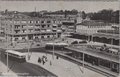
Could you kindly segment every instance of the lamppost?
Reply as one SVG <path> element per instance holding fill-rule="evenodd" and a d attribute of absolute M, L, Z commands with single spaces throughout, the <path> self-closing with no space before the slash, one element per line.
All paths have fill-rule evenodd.
<path fill-rule="evenodd" d="M 9 60 L 8 55 L 8 51 L 7 54 L 7 72 L 9 72 L 8 61 L 9 63 L 8 58 Z"/>
<path fill-rule="evenodd" d="M 85 77 L 84 74 L 85 76 L 84 67 L 85 67 L 84 62 L 85 55 L 83 47 L 82 48 L 83 52 L 82 57 L 82 70 L 79 66 L 78 64 L 78 66 L 81 72 L 82 72 L 82 76 Z"/>
<path fill-rule="evenodd" d="M 85 54 L 83 52 L 83 75 L 84 73 L 84 56 Z"/>
<path fill-rule="evenodd" d="M 28 60 L 30 60 L 30 49 L 33 43 L 34 42 L 30 43 L 28 40 Z"/>
<path fill-rule="evenodd" d="M 85 66 L 84 61 L 85 63 L 84 58 L 85 60 L 85 55 L 84 51 L 85 51 L 84 47 L 82 47 L 83 53 L 83 64 L 82 62 L 83 66 L 83 77 L 85 77 L 84 74 L 85 76 L 85 71 L 84 70 Z"/>
<path fill-rule="evenodd" d="M 54 49 L 55 51 L 54 47 L 55 41 L 54 43 L 55 37 L 53 34 L 53 53 L 52 57 L 54 61 L 54 56 L 55 52 Z"/>
<path fill-rule="evenodd" d="M 9 61 L 8 53 L 7 51 L 6 55 L 7 53 L 7 59 L 6 57 L 7 61 L 7 74 L 9 71 L 9 66 L 8 68 L 9 63 L 8 59 Z M 7 44 L 8 42 L 7 35 L 5 31 L 6 41 Z M 8 48 L 8 44 L 6 47 L 6 51 Z"/>

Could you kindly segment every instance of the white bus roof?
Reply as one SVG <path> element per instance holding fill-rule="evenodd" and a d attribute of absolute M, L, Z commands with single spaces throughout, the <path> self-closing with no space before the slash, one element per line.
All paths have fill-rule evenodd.
<path fill-rule="evenodd" d="M 4 52 L 8 53 L 6 52 L 14 54 L 21 56 L 27 55 L 24 53 L 23 53 L 17 51 L 11 50 L 7 50 Z"/>
<path fill-rule="evenodd" d="M 46 43 L 46 45 L 69 45 L 66 43 Z"/>

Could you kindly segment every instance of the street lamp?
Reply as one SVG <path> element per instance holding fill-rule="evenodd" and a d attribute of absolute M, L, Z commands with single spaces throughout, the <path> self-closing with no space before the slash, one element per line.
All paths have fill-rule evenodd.
<path fill-rule="evenodd" d="M 83 77 L 86 77 L 84 75 L 85 71 L 84 73 L 84 66 L 85 68 L 84 63 L 84 57 L 85 55 L 83 47 L 82 48 L 83 52 L 82 59 L 82 70 L 79 66 L 78 64 L 78 66 L 80 70 L 82 73 Z"/>
<path fill-rule="evenodd" d="M 30 49 L 33 43 L 34 42 L 30 43 L 28 40 L 28 60 L 30 60 Z"/>
<path fill-rule="evenodd" d="M 84 72 L 84 56 L 85 54 L 83 52 L 83 64 L 82 62 L 83 66 L 83 74 Z"/>
<path fill-rule="evenodd" d="M 8 61 L 8 51 L 7 54 L 7 72 L 9 72 Z"/>
<path fill-rule="evenodd" d="M 55 43 L 53 42 L 53 53 L 52 57 L 54 61 L 54 56 L 55 52 L 54 49 L 55 51 L 54 46 Z M 53 34 L 53 41 L 55 40 L 55 36 Z"/>
<path fill-rule="evenodd" d="M 6 57 L 7 61 L 7 72 L 9 72 L 9 66 L 8 68 L 9 63 L 8 65 L 9 60 L 8 62 L 9 57 L 8 56 L 8 52 L 6 53 L 7 55 L 7 59 Z M 7 37 L 7 33 L 6 36 L 6 42 L 8 43 Z M 6 51 L 8 48 L 8 44 L 6 47 Z"/>

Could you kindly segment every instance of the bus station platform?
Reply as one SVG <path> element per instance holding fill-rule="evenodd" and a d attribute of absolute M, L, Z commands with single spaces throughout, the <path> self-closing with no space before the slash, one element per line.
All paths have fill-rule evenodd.
<path fill-rule="evenodd" d="M 31 55 L 30 60 L 27 59 L 27 62 L 39 65 L 40 66 L 53 73 L 59 77 L 108 77 L 94 71 L 90 70 L 86 68 L 83 68 L 83 67 L 79 65 L 64 59 L 59 57 L 58 60 L 55 55 L 54 58 L 51 54 L 41 53 L 36 52 L 32 52 Z M 42 56 L 46 56 L 47 57 L 47 61 L 43 64 L 42 62 L 40 63 L 39 64 L 38 59 L 44 57 Z"/>

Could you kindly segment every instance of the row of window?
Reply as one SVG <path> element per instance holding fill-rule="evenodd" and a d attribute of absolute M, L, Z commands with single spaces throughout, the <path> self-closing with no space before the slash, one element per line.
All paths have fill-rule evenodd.
<path fill-rule="evenodd" d="M 51 23 L 51 20 L 46 20 L 48 21 L 43 20 L 39 21 L 35 21 L 31 20 L 32 21 L 26 21 L 28 20 L 23 21 L 17 20 L 19 21 L 8 21 L 11 23 Z"/>
<path fill-rule="evenodd" d="M 33 29 L 35 30 L 31 29 L 27 29 L 29 30 L 23 29 L 25 30 L 20 31 L 22 30 L 14 30 L 16 34 L 19 33 L 27 33 L 31 32 L 29 33 L 34 32 L 57 32 L 57 29 L 52 29 L 54 30 L 49 29 L 45 30 L 47 29 Z M 61 33 L 61 30 L 60 31 Z"/>
<path fill-rule="evenodd" d="M 33 25 L 28 26 L 26 25 L 21 25 L 23 26 L 19 25 L 14 25 L 15 30 L 16 29 L 19 29 L 20 27 L 25 28 L 26 26 L 29 27 L 34 27 Z M 47 27 L 48 28 L 52 26 L 48 24 L 48 25 L 43 24 L 41 25 L 35 25 L 35 27 L 41 27 L 40 26 L 43 28 Z M 57 26 L 53 26 L 51 27 L 56 28 Z M 61 25 L 57 25 L 59 26 L 57 27 L 61 27 Z"/>
<path fill-rule="evenodd" d="M 55 20 L 44 20 L 38 21 L 40 20 L 36 21 L 33 20 L 29 21 L 26 20 L 24 21 L 17 20 L 19 21 L 8 21 L 11 23 L 17 23 L 17 24 L 21 23 L 25 24 L 28 23 L 32 24 L 33 23 L 38 23 L 36 24 L 41 23 L 61 23 L 61 21 Z"/>
<path fill-rule="evenodd" d="M 52 37 L 49 35 L 45 36 L 41 36 L 41 39 L 47 38 L 45 39 L 50 38 Z M 15 41 L 19 40 L 19 37 L 15 37 L 14 41 L 15 39 Z M 21 40 L 28 40 L 24 37 L 23 36 Z M 39 39 L 38 35 L 37 37 L 36 35 L 34 39 Z M 29 37 L 29 39 L 33 39 L 33 37 Z"/>

